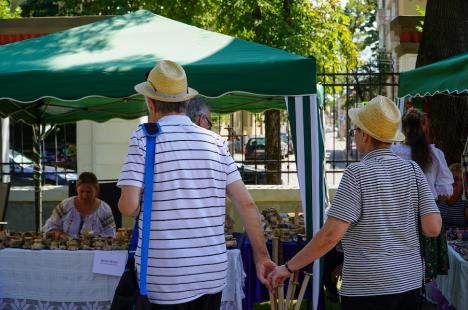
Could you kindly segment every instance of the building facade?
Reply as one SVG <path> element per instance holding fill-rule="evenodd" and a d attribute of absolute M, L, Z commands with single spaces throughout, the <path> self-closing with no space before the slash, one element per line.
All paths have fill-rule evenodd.
<path fill-rule="evenodd" d="M 394 65 L 395 72 L 401 72 L 410 70 L 415 68 L 419 44 L 421 42 L 422 32 L 418 31 L 417 27 L 420 26 L 424 18 L 420 12 L 425 10 L 427 0 L 378 0 L 377 21 L 377 25 L 379 33 L 379 48 L 385 51 L 392 58 Z"/>

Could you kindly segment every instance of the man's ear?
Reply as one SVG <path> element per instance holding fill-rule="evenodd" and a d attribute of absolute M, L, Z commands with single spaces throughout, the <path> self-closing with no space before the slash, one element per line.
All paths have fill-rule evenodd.
<path fill-rule="evenodd" d="M 366 143 L 370 140 L 371 136 L 370 138 L 370 135 L 363 131 L 361 131 L 361 133 L 363 137 L 363 142 Z"/>
<path fill-rule="evenodd" d="M 197 126 L 201 126 L 201 122 L 202 118 L 200 115 L 197 115 L 195 118 L 195 122 L 194 122 Z"/>
<path fill-rule="evenodd" d="M 145 97 L 146 104 L 147 106 L 148 112 L 153 112 L 154 114 L 154 103 L 151 98 L 147 97 Z"/>

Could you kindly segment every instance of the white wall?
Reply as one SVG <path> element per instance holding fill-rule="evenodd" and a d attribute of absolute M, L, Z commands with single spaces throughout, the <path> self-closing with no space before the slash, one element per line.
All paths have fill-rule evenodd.
<path fill-rule="evenodd" d="M 401 56 L 400 57 L 398 61 L 399 61 L 399 72 L 402 72 L 414 69 L 416 64 L 417 56 L 417 54 L 412 54 L 408 53 Z"/>
<path fill-rule="evenodd" d="M 127 154 L 128 142 L 132 132 L 140 122 L 140 119 L 130 120 L 115 119 L 102 123 L 98 123 L 90 121 L 81 121 L 77 123 L 77 164 L 78 173 L 85 171 L 91 171 L 95 173 L 99 180 L 116 180 Z"/>

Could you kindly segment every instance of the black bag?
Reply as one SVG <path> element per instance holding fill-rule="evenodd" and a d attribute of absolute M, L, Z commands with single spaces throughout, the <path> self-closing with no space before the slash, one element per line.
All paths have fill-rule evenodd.
<path fill-rule="evenodd" d="M 148 296 L 141 296 L 140 293 L 134 263 L 134 259 L 128 259 L 125 270 L 116 288 L 110 309 L 113 310 L 127 310 L 131 309 L 142 310 L 147 310 L 151 309 L 151 305 L 147 297 Z"/>

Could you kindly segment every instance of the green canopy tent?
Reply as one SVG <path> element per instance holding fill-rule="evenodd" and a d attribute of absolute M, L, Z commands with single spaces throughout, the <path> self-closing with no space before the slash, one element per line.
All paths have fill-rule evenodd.
<path fill-rule="evenodd" d="M 439 93 L 446 94 L 468 94 L 468 52 L 434 63 L 401 73 L 399 83 L 398 94 L 398 98 L 432 96 Z"/>
<path fill-rule="evenodd" d="M 86 120 L 101 122 L 114 118 L 131 119 L 146 115 L 146 109 L 143 98 L 135 93 L 133 86 L 142 80 L 145 73 L 160 59 L 171 59 L 183 65 L 187 73 L 190 85 L 208 98 L 213 111 L 224 113 L 242 110 L 256 112 L 272 109 L 287 109 L 293 133 L 302 203 L 309 239 L 322 226 L 323 194 L 323 167 L 324 155 L 320 116 L 321 111 L 316 98 L 316 76 L 315 59 L 302 57 L 280 50 L 204 30 L 165 18 L 146 11 L 138 11 L 125 15 L 116 17 L 42 37 L 0 47 L 0 115 L 31 124 L 37 137 L 40 126 L 46 124 L 60 124 Z M 36 138 L 36 224 L 38 229 L 41 222 L 39 138 Z M 314 308 L 317 304 L 320 270 L 318 262 L 314 267 Z"/>

